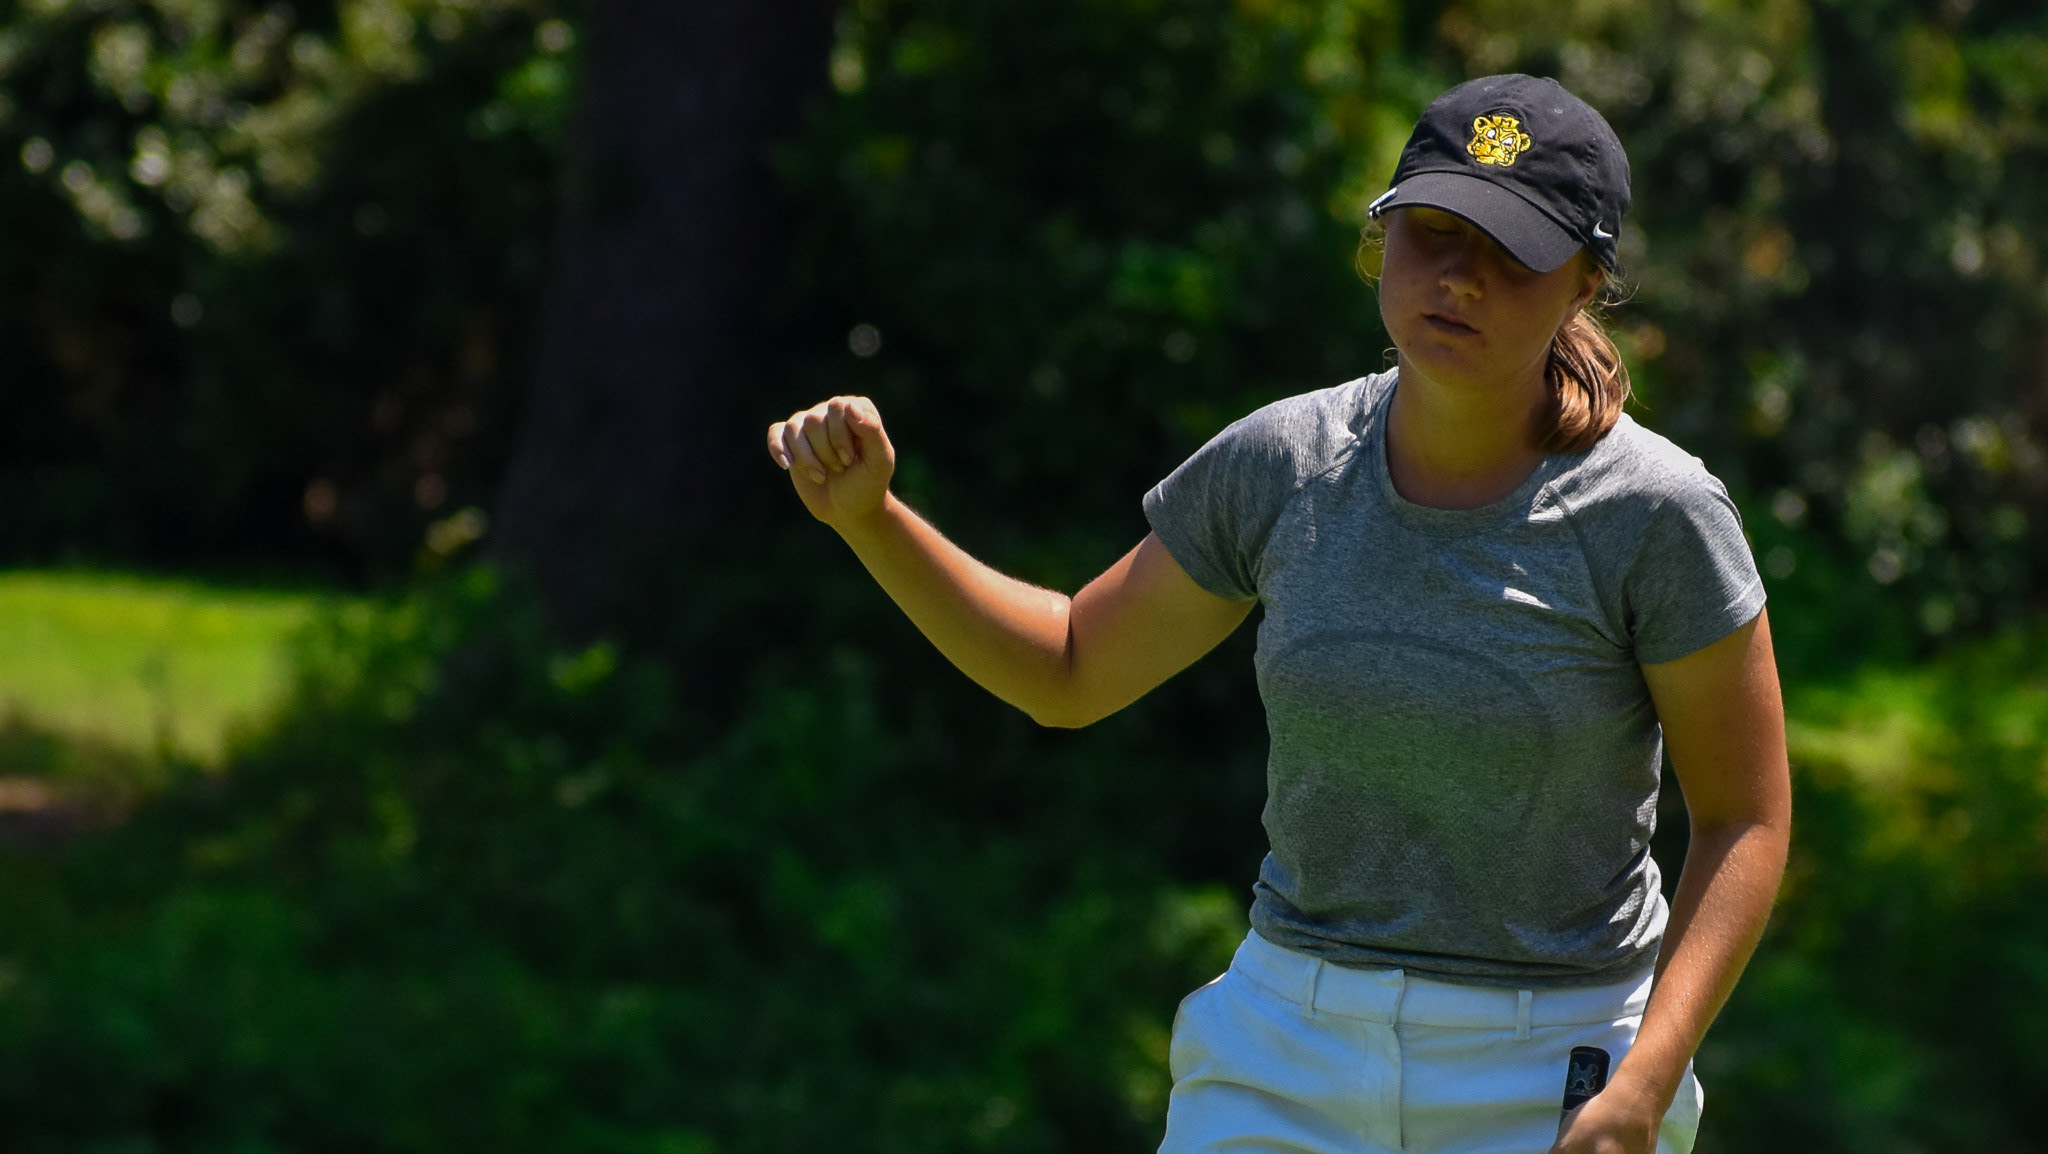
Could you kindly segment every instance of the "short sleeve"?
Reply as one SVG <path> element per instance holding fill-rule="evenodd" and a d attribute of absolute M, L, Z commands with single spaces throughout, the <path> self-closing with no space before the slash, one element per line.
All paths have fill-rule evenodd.
<path fill-rule="evenodd" d="M 1765 591 L 1742 526 L 1740 515 L 1720 481 L 1703 472 L 1668 494 L 1651 513 L 1624 580 L 1637 662 L 1652 665 L 1686 656 L 1716 642 L 1754 619 L 1765 605 Z"/>
<path fill-rule="evenodd" d="M 1258 561 L 1278 513 L 1294 486 L 1293 451 L 1278 413 L 1270 406 L 1227 427 L 1146 494 L 1143 503 L 1148 523 L 1172 556 L 1199 586 L 1231 601 L 1249 599 L 1258 595 Z"/>

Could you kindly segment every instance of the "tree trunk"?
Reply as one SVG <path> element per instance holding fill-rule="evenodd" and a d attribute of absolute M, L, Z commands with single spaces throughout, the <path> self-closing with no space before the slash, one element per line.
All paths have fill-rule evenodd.
<path fill-rule="evenodd" d="M 768 164 L 769 145 L 795 128 L 804 102 L 825 84 L 833 0 L 597 0 L 592 6 L 581 104 L 565 156 L 564 195 L 532 395 L 500 504 L 492 554 L 534 579 L 560 629 L 586 636 L 630 609 L 649 565 L 656 565 L 716 526 L 731 500 L 750 441 L 740 402 L 771 364 L 765 345 L 764 301 L 783 268 L 779 200 Z"/>

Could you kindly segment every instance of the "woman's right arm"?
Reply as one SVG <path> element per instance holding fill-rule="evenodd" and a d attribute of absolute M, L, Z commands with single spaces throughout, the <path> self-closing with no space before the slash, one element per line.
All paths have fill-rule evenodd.
<path fill-rule="evenodd" d="M 1210 650 L 1242 622 L 1254 602 L 1226 600 L 1199 587 L 1152 534 L 1072 598 L 1002 575 L 962 551 L 888 491 L 895 456 L 873 403 L 862 397 L 838 397 L 769 427 L 768 449 L 812 514 L 837 530 L 881 586 L 939 651 L 976 682 L 1047 726 L 1083 726 L 1126 706 Z"/>

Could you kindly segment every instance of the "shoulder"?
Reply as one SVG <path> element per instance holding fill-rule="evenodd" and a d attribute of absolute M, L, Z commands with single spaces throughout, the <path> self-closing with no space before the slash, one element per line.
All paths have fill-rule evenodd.
<path fill-rule="evenodd" d="M 1349 460 L 1384 388 L 1383 378 L 1365 378 L 1343 385 L 1289 397 L 1264 406 L 1224 429 L 1145 494 L 1144 509 L 1153 529 L 1172 556 L 1204 589 L 1235 600 L 1258 593 L 1259 563 L 1267 537 L 1284 509 L 1312 478 Z"/>
<path fill-rule="evenodd" d="M 1740 627 L 1761 609 L 1765 594 L 1738 510 L 1724 485 L 1694 455 L 1625 416 L 1562 480 L 1558 495 L 1607 601 L 1632 640 L 1636 660 L 1643 664 L 1661 663 L 1695 652 Z"/>
<path fill-rule="evenodd" d="M 1360 443 L 1386 389 L 1391 385 L 1392 374 L 1380 374 L 1270 402 L 1228 426 L 1205 447 L 1204 452 L 1224 452 L 1248 465 L 1263 466 L 1298 481 L 1319 474 L 1346 457 Z"/>
<path fill-rule="evenodd" d="M 1552 483 L 1557 496 L 1573 513 L 1608 519 L 1638 520 L 1655 517 L 1661 512 L 1691 512 L 1705 505 L 1733 509 L 1725 487 L 1698 457 L 1624 413 L 1611 431 Z"/>

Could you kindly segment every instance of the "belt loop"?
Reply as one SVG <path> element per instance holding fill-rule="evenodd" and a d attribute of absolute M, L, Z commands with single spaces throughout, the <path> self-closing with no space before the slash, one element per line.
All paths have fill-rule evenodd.
<path fill-rule="evenodd" d="M 1408 981 L 1404 970 L 1400 969 L 1390 971 L 1398 983 L 1398 987 L 1391 1016 L 1391 1023 L 1398 1025 L 1403 1021 L 1402 1014 L 1405 1003 L 1405 998 L 1408 988 Z"/>
<path fill-rule="evenodd" d="M 1528 989 L 1522 989 L 1517 991 L 1516 1037 L 1519 1040 L 1528 1040 L 1531 1035 L 1533 992 Z"/>
<path fill-rule="evenodd" d="M 1317 1012 L 1317 996 L 1319 991 L 1320 977 L 1327 963 L 1320 959 L 1315 959 L 1310 970 L 1306 1003 L 1308 1011 L 1312 1015 Z"/>

